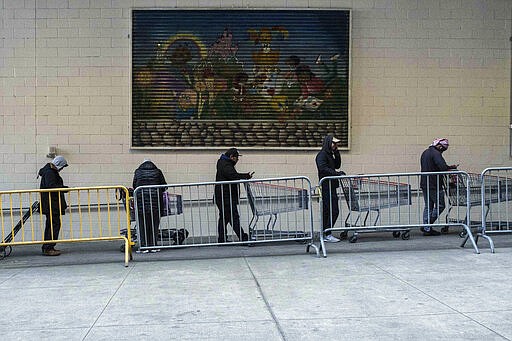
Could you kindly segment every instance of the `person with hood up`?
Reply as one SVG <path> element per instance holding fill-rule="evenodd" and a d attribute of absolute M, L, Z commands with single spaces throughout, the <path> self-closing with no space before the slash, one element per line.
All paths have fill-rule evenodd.
<path fill-rule="evenodd" d="M 438 175 L 422 175 L 420 181 L 420 186 L 422 190 L 425 204 L 423 215 L 423 224 L 433 224 L 446 207 L 445 202 L 445 194 L 444 189 L 445 185 L 443 176 Z M 434 140 L 422 154 L 420 160 L 421 172 L 441 172 L 456 169 L 457 165 L 448 166 L 442 155 L 442 153 L 448 149 L 449 145 L 448 139 L 444 138 L 439 138 Z M 420 228 L 424 236 L 439 236 L 440 232 L 426 226 Z"/>
<path fill-rule="evenodd" d="M 325 177 L 345 175 L 345 172 L 335 170 L 341 168 L 341 157 L 338 148 L 338 144 L 340 140 L 330 135 L 324 137 L 321 151 L 317 155 L 315 160 L 318 171 L 319 181 Z M 322 198 L 322 229 L 325 230 L 333 227 L 334 226 L 339 215 L 339 200 L 337 192 L 337 188 L 339 187 L 339 180 L 335 179 L 322 182 L 321 192 Z M 339 242 L 340 240 L 332 235 L 330 231 L 324 233 L 324 242 Z"/>
<path fill-rule="evenodd" d="M 215 185 L 215 189 L 214 200 L 219 211 L 218 230 L 218 243 L 226 243 L 226 231 L 227 223 L 231 225 L 239 240 L 244 241 L 248 240 L 248 234 L 244 232 L 240 225 L 240 219 L 238 210 L 239 196 L 239 184 L 229 184 Z M 251 179 L 254 173 L 238 173 L 235 168 L 240 156 L 239 151 L 235 148 L 231 148 L 219 157 L 216 167 L 216 181 L 230 181 L 246 179 Z"/>
<path fill-rule="evenodd" d="M 168 187 L 160 187 L 156 188 L 147 188 L 137 192 L 137 211 L 140 237 L 139 244 L 140 247 L 151 247 L 157 245 L 161 214 L 164 210 L 163 191 L 164 193 Z M 141 165 L 134 172 L 133 186 L 134 190 L 140 186 L 153 185 L 165 185 L 166 181 L 162 172 L 150 159 L 145 159 Z"/>
<path fill-rule="evenodd" d="M 58 239 L 61 226 L 62 218 L 68 206 L 65 199 L 64 191 L 57 192 L 41 192 L 41 211 L 46 217 L 44 236 L 44 241 L 49 240 L 53 241 Z M 56 156 L 52 161 L 39 170 L 38 174 L 41 178 L 40 189 L 67 188 L 67 186 L 64 186 L 63 180 L 59 173 L 63 168 L 68 166 L 66 159 L 62 156 Z M 55 249 L 56 243 L 46 243 L 42 245 L 42 253 L 46 256 L 58 256 L 61 254 L 60 250 Z"/>

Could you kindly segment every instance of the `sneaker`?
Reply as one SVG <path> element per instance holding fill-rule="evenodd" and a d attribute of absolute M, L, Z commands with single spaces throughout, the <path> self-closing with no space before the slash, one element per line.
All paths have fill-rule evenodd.
<path fill-rule="evenodd" d="M 326 242 L 335 243 L 340 241 L 341 240 L 337 238 L 332 235 L 328 235 L 324 237 L 324 242 Z"/>
<path fill-rule="evenodd" d="M 338 54 L 334 54 L 334 55 L 330 57 L 331 62 L 332 61 L 335 61 L 339 59 L 340 55 Z"/>
<path fill-rule="evenodd" d="M 137 250 L 136 253 L 139 254 L 144 254 L 149 253 L 149 250 Z"/>
<path fill-rule="evenodd" d="M 62 253 L 60 251 L 53 249 L 47 249 L 43 250 L 43 255 L 46 256 L 58 256 Z"/>
<path fill-rule="evenodd" d="M 431 230 L 426 230 L 423 232 L 423 236 L 438 236 L 442 234 L 440 232 L 433 229 L 429 229 Z"/>
<path fill-rule="evenodd" d="M 152 253 L 156 253 L 161 251 L 161 249 L 151 249 L 150 252 Z"/>
<path fill-rule="evenodd" d="M 315 61 L 315 65 L 316 64 L 318 65 L 322 63 L 321 59 L 321 55 L 318 55 Z"/>

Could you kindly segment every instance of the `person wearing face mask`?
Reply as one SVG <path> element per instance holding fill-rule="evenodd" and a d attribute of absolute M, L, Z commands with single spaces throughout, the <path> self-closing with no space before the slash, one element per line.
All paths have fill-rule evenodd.
<path fill-rule="evenodd" d="M 218 243 L 226 243 L 226 230 L 227 224 L 231 224 L 233 230 L 238 237 L 239 241 L 248 241 L 249 237 L 240 226 L 240 219 L 238 210 L 239 196 L 239 184 L 236 183 L 232 184 L 223 184 L 215 185 L 215 192 L 214 197 L 215 203 L 219 211 L 218 232 Z M 247 179 L 251 179 L 254 173 L 238 173 L 235 166 L 239 160 L 240 154 L 236 148 L 231 148 L 221 155 L 216 166 L 216 181 L 229 181 Z"/>
<path fill-rule="evenodd" d="M 336 170 L 341 167 L 341 157 L 338 148 L 338 144 L 340 140 L 330 135 L 324 137 L 321 151 L 317 155 L 315 160 L 318 172 L 319 181 L 324 177 L 345 175 L 345 172 Z M 337 192 L 337 188 L 339 187 L 339 180 L 337 179 L 322 182 L 321 192 L 322 198 L 322 225 L 323 230 L 334 227 L 339 215 L 339 200 Z M 329 231 L 324 234 L 324 242 L 339 242 L 340 240 L 332 235 L 330 231 Z"/>
<path fill-rule="evenodd" d="M 422 190 L 425 205 L 423 213 L 423 224 L 434 224 L 437 219 L 444 210 L 446 206 L 445 201 L 445 189 L 444 177 L 440 175 L 421 175 L 420 186 Z M 421 169 L 421 173 L 449 171 L 458 167 L 455 165 L 448 166 L 442 154 L 449 148 L 449 140 L 445 138 L 439 138 L 434 140 L 426 150 L 422 154 L 420 159 Z M 441 233 L 430 227 L 426 226 L 421 228 L 424 236 L 437 236 Z"/>
<path fill-rule="evenodd" d="M 60 191 L 61 192 L 41 192 L 41 211 L 46 217 L 46 221 L 44 235 L 44 240 L 57 240 L 60 232 L 62 218 L 68 206 L 66 202 L 64 192 Z M 59 174 L 62 169 L 68 166 L 66 159 L 62 156 L 56 156 L 52 161 L 39 170 L 38 174 L 41 178 L 40 189 L 66 188 L 69 186 L 64 186 L 62 177 Z M 55 249 L 56 244 L 54 242 L 50 243 L 46 243 L 42 245 L 42 253 L 46 256 L 58 256 L 61 254 L 60 250 Z"/>

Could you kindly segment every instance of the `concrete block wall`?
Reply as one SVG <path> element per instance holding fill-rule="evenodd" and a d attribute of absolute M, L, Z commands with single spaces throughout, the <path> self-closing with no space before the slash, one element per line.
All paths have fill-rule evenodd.
<path fill-rule="evenodd" d="M 162 168 L 169 183 L 213 180 L 220 150 L 180 151 L 130 150 L 130 25 L 132 8 L 347 8 L 352 9 L 351 134 L 351 150 L 342 154 L 344 170 L 348 173 L 369 173 L 417 171 L 419 155 L 436 136 L 448 137 L 452 145 L 445 155 L 449 162 L 460 163 L 463 170 L 478 171 L 490 165 L 511 165 L 509 154 L 510 48 L 512 0 L 241 0 L 0 0 L 0 189 L 33 188 L 38 186 L 36 171 L 49 160 L 45 156 L 49 145 L 57 147 L 71 165 L 62 174 L 66 183 L 73 186 L 89 186 L 103 184 L 131 184 L 133 171 L 144 158 L 149 157 Z M 316 182 L 315 151 L 282 151 L 248 150 L 237 167 L 241 171 L 255 170 L 258 177 L 306 175 Z"/>

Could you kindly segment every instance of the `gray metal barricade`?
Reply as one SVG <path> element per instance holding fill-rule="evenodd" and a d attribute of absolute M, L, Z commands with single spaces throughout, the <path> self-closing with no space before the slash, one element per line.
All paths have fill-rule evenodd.
<path fill-rule="evenodd" d="M 512 216 L 510 213 L 512 206 L 512 167 L 492 167 L 484 170 L 480 175 L 480 188 L 481 204 L 482 208 L 481 213 L 481 224 L 476 238 L 476 242 L 480 236 L 489 241 L 491 252 L 494 252 L 494 243 L 492 239 L 489 235 L 496 234 L 503 234 L 512 233 Z"/>
<path fill-rule="evenodd" d="M 469 197 L 469 187 L 462 188 L 460 180 L 453 183 L 446 181 L 449 176 L 465 178 L 468 182 L 469 174 L 459 171 L 450 172 L 373 174 L 365 175 L 343 176 L 323 178 L 318 185 L 322 190 L 320 209 L 321 232 L 320 237 L 320 248 L 326 258 L 325 236 L 335 231 L 341 232 L 340 238 L 346 237 L 350 231 L 354 232 L 357 240 L 357 233 L 366 232 L 393 232 L 393 236 L 408 239 L 410 230 L 414 228 L 422 229 L 427 228 L 444 228 L 448 226 L 460 226 L 467 232 L 476 253 L 479 253 L 476 243 L 467 224 L 461 221 L 442 223 L 441 218 L 445 204 L 445 192 L 459 193 L 463 192 Z M 425 193 L 419 188 L 422 177 L 426 183 Z M 434 203 L 436 208 L 431 210 L 425 203 L 430 201 Z M 469 204 L 467 204 L 464 216 L 469 216 Z M 439 206 L 443 207 L 440 211 L 436 211 Z M 437 190 L 427 189 L 432 187 Z M 365 218 L 361 219 L 363 213 Z"/>
<path fill-rule="evenodd" d="M 314 232 L 313 227 L 313 215 L 311 207 L 311 183 L 307 177 L 288 177 L 267 179 L 179 184 L 172 184 L 153 186 L 140 186 L 134 192 L 134 210 L 140 252 L 148 252 L 166 248 L 218 245 L 253 245 L 258 243 L 295 241 L 307 243 L 306 253 L 312 246 L 319 255 L 318 247 L 313 243 Z M 165 194 L 173 204 L 167 215 L 164 211 L 167 205 L 159 198 Z M 259 219 L 266 216 L 269 219 Z"/>
<path fill-rule="evenodd" d="M 394 237 L 397 238 L 401 236 L 404 240 L 409 239 L 409 233 L 410 229 L 396 228 L 382 229 L 384 228 L 372 229 L 366 225 L 369 216 L 372 211 L 376 212 L 376 216 L 372 225 L 376 226 L 382 209 L 397 207 L 403 205 L 411 205 L 412 201 L 410 184 L 392 182 L 384 179 L 371 179 L 363 177 L 340 179 L 341 188 L 349 210 L 345 222 L 345 227 L 351 227 L 366 226 L 361 230 L 354 229 L 353 234 L 349 239 L 350 242 L 356 242 L 358 237 L 358 233 L 383 232 L 383 231 L 392 232 Z M 352 212 L 358 213 L 355 221 L 350 221 Z M 364 220 L 361 220 L 361 214 L 365 215 Z"/>
<path fill-rule="evenodd" d="M 447 216 L 447 221 L 454 222 L 461 222 L 460 218 L 453 218 L 449 215 L 453 208 L 459 206 L 464 207 L 469 206 L 470 212 L 470 216 L 462 216 L 462 221 L 469 226 L 473 228 L 481 228 L 483 220 L 471 220 L 471 207 L 481 206 L 482 215 L 477 218 L 486 217 L 488 215 L 491 205 L 506 200 L 503 194 L 507 191 L 504 186 L 506 178 L 500 179 L 500 177 L 489 175 L 484 176 L 477 173 L 468 173 L 468 178 L 451 176 L 449 179 L 448 196 L 450 205 Z M 460 234 L 461 238 L 465 236 L 465 229 Z M 512 179 L 508 179 L 508 180 L 512 186 Z M 512 191 L 508 192 L 512 195 Z M 485 192 L 482 194 L 482 189 Z"/>
<path fill-rule="evenodd" d="M 281 226 L 275 227 L 278 220 L 278 215 L 284 213 L 298 211 L 304 211 L 308 209 L 311 190 L 262 182 L 245 182 L 245 187 L 249 204 L 253 215 L 249 224 L 252 240 L 271 238 L 272 239 L 278 238 L 303 237 L 307 234 L 305 230 L 283 230 Z M 269 218 L 264 229 L 257 229 L 255 228 L 261 216 L 268 216 Z"/>

